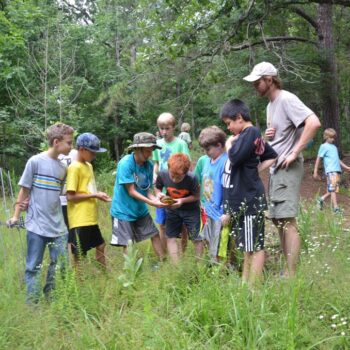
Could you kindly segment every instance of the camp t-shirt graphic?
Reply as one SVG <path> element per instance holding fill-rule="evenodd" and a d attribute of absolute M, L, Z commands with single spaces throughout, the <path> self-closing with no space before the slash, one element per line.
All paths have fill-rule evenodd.
<path fill-rule="evenodd" d="M 206 200 L 206 201 L 210 201 L 212 197 L 214 190 L 214 185 L 213 176 L 211 173 L 208 177 L 204 177 L 203 182 L 204 191 L 203 194 Z"/>
<path fill-rule="evenodd" d="M 168 194 L 171 198 L 175 199 L 184 198 L 190 195 L 190 191 L 187 189 L 182 189 L 171 187 L 170 186 L 166 188 Z"/>
<path fill-rule="evenodd" d="M 162 171 L 158 174 L 155 186 L 158 190 L 163 190 L 164 187 L 167 195 L 174 199 L 184 198 L 191 195 L 195 195 L 199 194 L 200 190 L 198 181 L 196 176 L 191 172 L 187 173 L 182 181 L 176 184 L 170 177 L 168 171 Z M 190 210 L 198 208 L 199 204 L 199 200 L 197 201 L 183 204 L 179 209 L 186 210 Z"/>
<path fill-rule="evenodd" d="M 171 153 L 172 153 L 170 148 L 165 148 L 164 150 L 160 150 L 160 155 L 161 159 L 160 164 L 160 170 L 166 170 L 167 168 L 167 164 L 169 157 L 170 159 Z"/>
<path fill-rule="evenodd" d="M 203 167 L 202 174 L 203 194 L 205 199 L 204 203 L 204 207 L 208 216 L 214 220 L 219 220 L 223 214 L 223 179 L 225 164 L 228 158 L 227 153 L 225 152 L 214 161 L 210 159 L 207 159 Z"/>
<path fill-rule="evenodd" d="M 163 148 L 157 149 L 153 151 L 152 160 L 159 163 L 159 171 L 166 170 L 168 169 L 168 161 L 171 156 L 176 153 L 181 153 L 186 154 L 190 159 L 190 154 L 188 146 L 185 141 L 178 138 L 176 138 L 171 142 L 167 142 L 163 139 L 157 140 L 157 145 Z"/>

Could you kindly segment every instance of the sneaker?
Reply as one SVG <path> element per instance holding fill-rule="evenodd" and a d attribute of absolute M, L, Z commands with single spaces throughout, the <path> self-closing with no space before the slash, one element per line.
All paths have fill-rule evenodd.
<path fill-rule="evenodd" d="M 342 209 L 338 207 L 337 207 L 333 209 L 333 213 L 337 215 L 342 215 L 343 213 Z"/>
<path fill-rule="evenodd" d="M 159 270 L 160 268 L 160 264 L 159 262 L 155 262 L 151 264 L 151 271 L 152 271 L 154 272 Z"/>
<path fill-rule="evenodd" d="M 323 201 L 322 197 L 321 197 L 317 199 L 317 206 L 319 210 L 323 210 L 324 203 L 324 199 Z"/>

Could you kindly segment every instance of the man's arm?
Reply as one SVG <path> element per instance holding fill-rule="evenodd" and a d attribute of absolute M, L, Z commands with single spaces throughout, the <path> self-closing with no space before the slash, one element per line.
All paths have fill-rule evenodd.
<path fill-rule="evenodd" d="M 304 129 L 298 142 L 292 151 L 290 155 L 286 158 L 282 164 L 282 168 L 288 168 L 291 163 L 296 160 L 299 154 L 306 146 L 309 142 L 315 135 L 317 131 L 321 126 L 319 119 L 315 114 L 312 114 L 306 118 L 305 121 Z"/>

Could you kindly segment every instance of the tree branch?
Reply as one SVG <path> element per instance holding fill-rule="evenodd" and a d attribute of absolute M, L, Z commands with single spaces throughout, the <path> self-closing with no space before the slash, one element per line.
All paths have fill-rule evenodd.
<path fill-rule="evenodd" d="M 267 42 L 288 42 L 293 41 L 309 43 L 317 46 L 317 42 L 304 38 L 300 37 L 292 37 L 279 36 L 275 37 L 265 38 L 262 40 L 251 43 L 244 43 L 239 45 L 229 46 L 231 45 L 226 45 L 225 50 L 228 51 L 237 51 L 245 49 L 264 44 Z"/>
<path fill-rule="evenodd" d="M 318 33 L 319 28 L 317 22 L 309 15 L 304 11 L 301 9 L 297 7 L 292 6 L 291 9 L 294 12 L 300 16 L 308 22 L 316 31 Z"/>

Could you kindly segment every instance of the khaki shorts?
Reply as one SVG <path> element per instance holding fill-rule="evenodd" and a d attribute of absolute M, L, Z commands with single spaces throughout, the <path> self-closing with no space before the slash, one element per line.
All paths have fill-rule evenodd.
<path fill-rule="evenodd" d="M 339 188 L 341 177 L 340 178 L 340 173 L 336 172 L 329 172 L 331 173 L 327 173 L 327 191 L 330 193 L 334 192 L 337 193 L 339 192 Z"/>
<path fill-rule="evenodd" d="M 269 209 L 267 217 L 271 219 L 295 218 L 298 214 L 300 195 L 300 187 L 303 174 L 303 157 L 299 157 L 289 166 L 288 170 L 279 168 L 276 173 L 270 175 L 269 184 L 269 190 L 268 194 L 269 200 Z"/>

